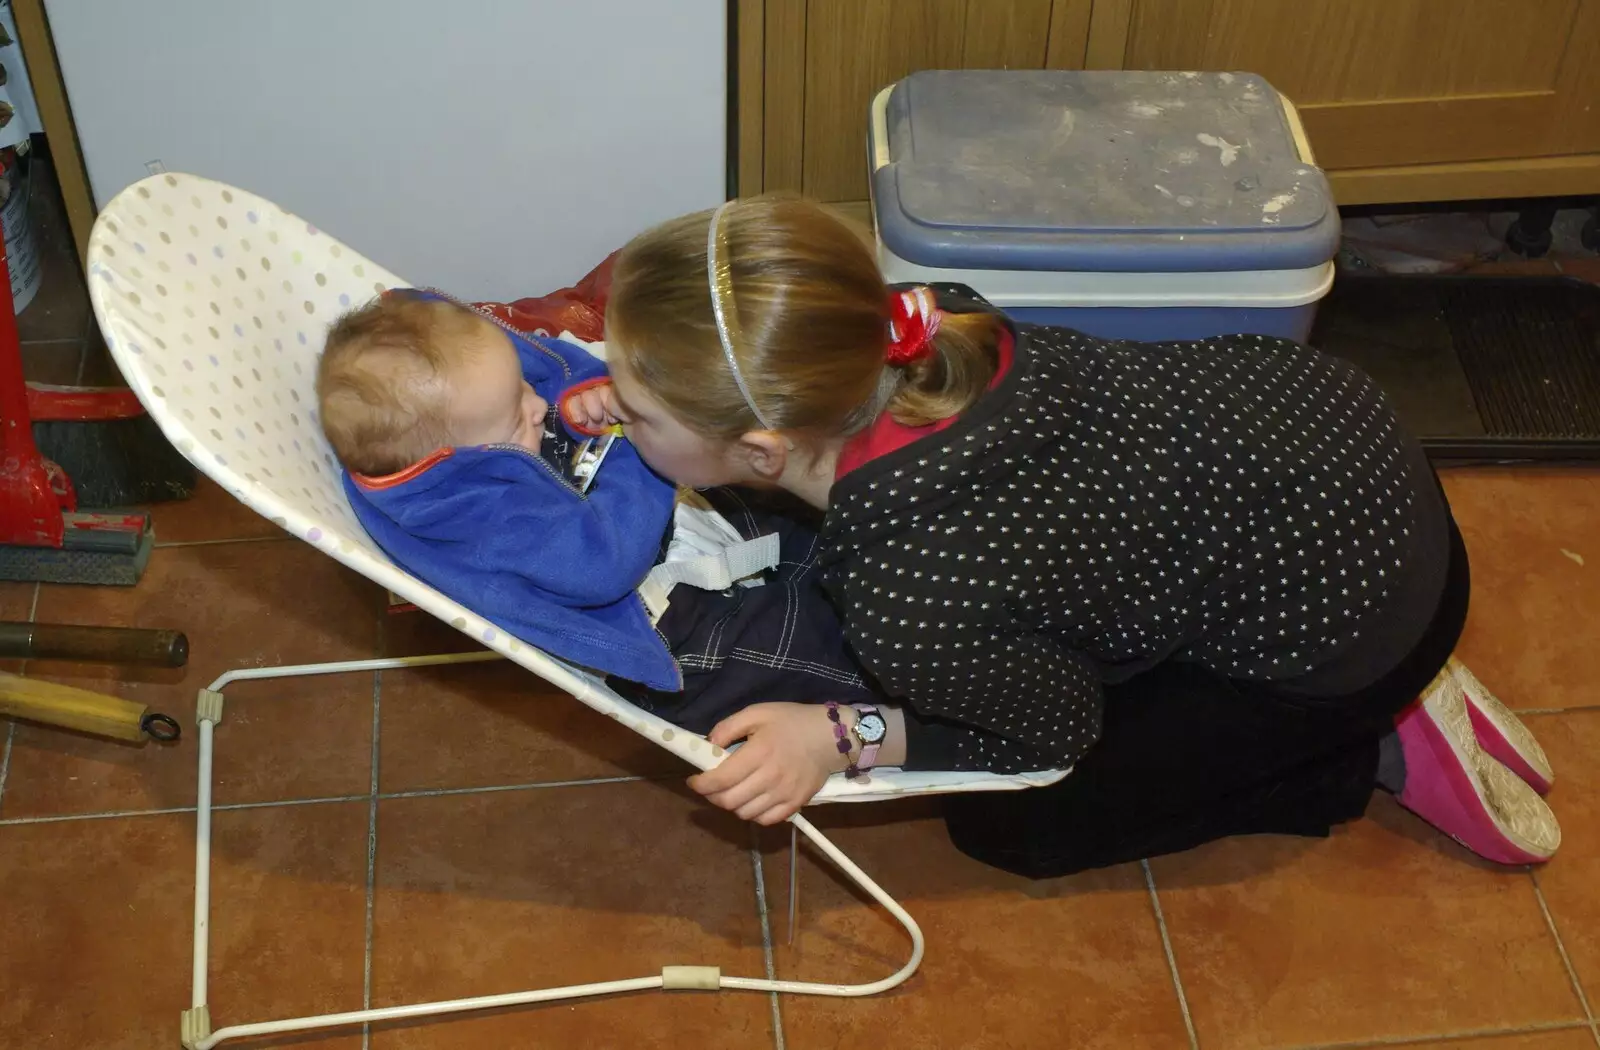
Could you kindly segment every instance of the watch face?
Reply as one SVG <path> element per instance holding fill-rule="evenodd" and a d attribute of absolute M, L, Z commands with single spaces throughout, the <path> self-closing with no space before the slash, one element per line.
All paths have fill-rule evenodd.
<path fill-rule="evenodd" d="M 886 734 L 886 724 L 881 716 L 875 713 L 861 716 L 855 727 L 855 734 L 866 744 L 875 744 L 881 742 Z"/>

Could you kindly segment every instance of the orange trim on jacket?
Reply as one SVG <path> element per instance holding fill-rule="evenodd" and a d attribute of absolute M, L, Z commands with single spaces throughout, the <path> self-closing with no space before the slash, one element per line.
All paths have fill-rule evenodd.
<path fill-rule="evenodd" d="M 377 477 L 370 477 L 352 471 L 348 472 L 351 481 L 364 490 L 371 491 L 379 491 L 392 488 L 414 479 L 438 463 L 451 456 L 456 450 L 452 447 L 445 447 L 437 450 L 415 463 L 397 472 Z"/>
<path fill-rule="evenodd" d="M 602 428 L 597 430 L 579 426 L 569 413 L 569 407 L 574 397 L 590 389 L 611 383 L 610 376 L 598 376 L 572 385 L 561 397 L 558 408 L 562 421 L 572 433 L 586 437 L 598 437 L 606 434 L 610 427 Z"/>

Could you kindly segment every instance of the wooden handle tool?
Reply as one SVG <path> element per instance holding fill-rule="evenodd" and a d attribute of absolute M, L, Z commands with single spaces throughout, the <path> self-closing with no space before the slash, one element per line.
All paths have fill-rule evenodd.
<path fill-rule="evenodd" d="M 181 732 L 178 722 L 166 715 L 150 713 L 147 706 L 112 696 L 47 681 L 0 672 L 0 714 L 129 742 L 142 743 L 147 739 L 176 740 Z"/>

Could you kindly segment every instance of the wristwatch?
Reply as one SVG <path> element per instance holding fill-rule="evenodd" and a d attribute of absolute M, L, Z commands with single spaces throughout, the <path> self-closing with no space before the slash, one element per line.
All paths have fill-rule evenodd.
<path fill-rule="evenodd" d="M 852 708 L 857 714 L 857 719 L 850 731 L 861 746 L 861 754 L 859 759 L 854 765 L 857 774 L 870 770 L 874 765 L 887 733 L 887 723 L 876 707 L 866 704 L 852 704 Z"/>

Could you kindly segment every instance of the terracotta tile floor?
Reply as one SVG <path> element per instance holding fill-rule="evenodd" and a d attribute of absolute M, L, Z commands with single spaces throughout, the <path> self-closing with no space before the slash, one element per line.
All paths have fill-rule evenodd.
<path fill-rule="evenodd" d="M 1238 840 L 1140 866 L 1034 884 L 988 870 L 955 853 L 928 805 L 823 811 L 821 822 L 923 922 L 930 948 L 919 975 L 876 1001 L 651 994 L 428 1024 L 378 1026 L 364 1044 L 380 1048 L 613 1046 L 822 1047 L 865 1045 L 924 1048 L 1450 1046 L 1483 1050 L 1573 1050 L 1600 1045 L 1590 1012 L 1600 1003 L 1600 562 L 1600 471 L 1585 469 L 1450 470 L 1444 478 L 1474 560 L 1475 600 L 1462 654 L 1531 720 L 1560 772 L 1554 799 L 1567 839 L 1559 858 L 1538 874 L 1485 867 L 1384 800 L 1328 841 Z M 526 675 L 495 666 L 233 686 L 217 740 L 213 1016 L 224 1023 L 648 973 L 665 963 L 719 961 L 731 972 L 866 981 L 898 967 L 905 947 L 891 922 L 806 856 L 795 942 L 785 937 L 788 890 L 781 834 L 757 837 L 684 795 L 673 760 Z M 32 726 L 0 724 L 0 1046 L 174 1047 L 178 1014 L 188 1002 L 194 744 L 135 748 Z M 421 618 L 387 616 L 377 589 L 208 494 L 162 511 L 162 544 L 138 589 L 0 586 L 0 617 L 179 627 L 190 633 L 194 659 L 184 672 L 127 672 L 34 662 L 26 673 L 107 689 L 186 717 L 196 688 L 224 668 L 454 647 L 456 635 Z M 305 1039 L 296 1046 L 359 1048 L 361 1032 Z"/>

